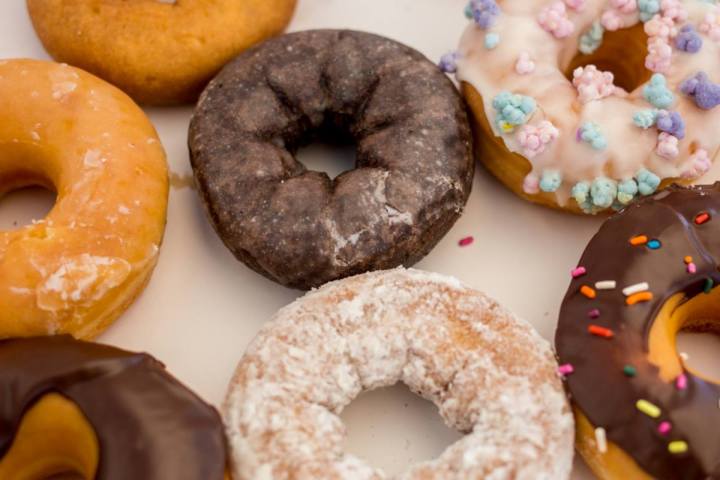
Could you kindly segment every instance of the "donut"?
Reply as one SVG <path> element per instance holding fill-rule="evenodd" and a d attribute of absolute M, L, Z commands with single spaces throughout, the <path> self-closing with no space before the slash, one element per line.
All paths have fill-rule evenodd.
<path fill-rule="evenodd" d="M 455 480 L 477 478 L 504 480 L 525 478 L 563 480 L 569 477 L 573 454 L 574 426 L 551 348 L 532 328 L 490 298 L 447 276 L 402 269 L 368 273 L 327 284 L 280 310 L 249 346 L 232 379 L 223 409 L 234 479 L 379 479 L 387 476 L 343 450 L 344 425 L 338 414 L 361 392 L 402 382 L 414 392 L 435 404 L 448 425 L 466 434 L 436 459 L 415 465 L 395 478 Z"/>
<path fill-rule="evenodd" d="M 176 104 L 194 101 L 205 85 L 221 67 L 239 53 L 261 40 L 282 32 L 293 14 L 296 0 L 137 0 L 129 2 L 122 0 L 26 0 L 34 28 L 47 51 L 55 59 L 80 67 L 118 86 L 140 103 L 158 105 Z"/>
<path fill-rule="evenodd" d="M 530 202 L 578 213 L 612 212 L 675 181 L 685 184 L 707 172 L 720 150 L 720 139 L 714 127 L 720 120 L 720 75 L 720 8 L 712 2 L 672 0 L 497 0 L 471 0 L 466 13 L 472 20 L 462 37 L 458 50 L 443 57 L 440 64 L 447 72 L 456 72 L 471 111 L 479 161 L 509 189 Z"/>
<path fill-rule="evenodd" d="M 394 41 L 371 34 L 344 30 L 317 30 L 290 34 L 267 41 L 236 58 L 211 82 L 198 103 L 190 125 L 189 144 L 192 166 L 200 194 L 215 230 L 234 255 L 252 269 L 283 285 L 304 289 L 365 271 L 413 264 L 429 252 L 460 216 L 470 192 L 474 170 L 470 129 L 461 97 L 447 77 L 420 53 Z M 356 167 L 331 180 L 326 173 L 308 170 L 294 156 L 298 148 L 317 139 L 357 144 Z"/>
<path fill-rule="evenodd" d="M 105 345 L 83 342 L 64 335 L 60 336 L 0 340 L 0 425 L 0 478 L 13 479 L 47 478 L 56 474 L 75 474 L 87 479 L 110 480 L 144 479 L 223 480 L 226 458 L 222 421 L 218 412 L 185 387 L 166 371 L 164 365 L 148 355 L 129 352 Z"/>
<path fill-rule="evenodd" d="M 713 287 L 720 281 L 718 258 L 720 251 L 720 183 L 710 186 L 684 188 L 676 185 L 634 204 L 608 220 L 590 242 L 573 274 L 574 278 L 561 307 L 556 338 L 556 347 L 576 414 L 578 429 L 578 448 L 600 479 L 675 479 L 700 480 L 720 478 L 720 445 L 715 427 L 720 424 L 720 376 L 709 378 L 687 366 L 679 357 L 676 347 L 676 334 L 682 329 L 720 332 L 720 290 Z"/>
<path fill-rule="evenodd" d="M 168 191 L 168 177 L 164 151 L 153 127 L 142 111 L 118 89 L 80 70 L 65 65 L 33 60 L 4 60 L 0 65 L 0 196 L 12 190 L 30 185 L 41 185 L 58 193 L 56 203 L 46 218 L 23 227 L 0 233 L 0 338 L 68 333 L 78 338 L 92 338 L 110 325 L 132 302 L 148 281 L 156 263 L 165 225 Z"/>

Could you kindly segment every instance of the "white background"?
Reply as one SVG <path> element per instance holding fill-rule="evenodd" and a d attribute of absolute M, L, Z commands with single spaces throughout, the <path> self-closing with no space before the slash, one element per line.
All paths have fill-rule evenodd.
<path fill-rule="evenodd" d="M 132 350 L 149 352 L 167 364 L 169 370 L 212 403 L 219 404 L 234 366 L 261 325 L 279 308 L 302 294 L 270 282 L 235 261 L 210 228 L 195 192 L 188 187 L 171 190 L 167 232 L 156 274 L 143 295 L 112 328 L 98 340 Z M 453 275 L 493 296 L 534 325 L 547 338 L 552 340 L 559 305 L 569 281 L 569 271 L 600 224 L 600 219 L 577 217 L 533 206 L 518 200 L 479 168 L 466 213 L 436 249 L 416 267 Z M 411 463 L 437 455 L 459 435 L 445 428 L 434 407 L 398 386 L 363 395 L 342 414 L 348 425 L 347 449 L 393 474 Z M 352 28 L 383 34 L 417 48 L 433 60 L 455 47 L 466 22 L 462 12 L 467 0 L 300 0 L 290 31 L 314 28 Z M 48 58 L 32 29 L 23 0 L 0 1 L 0 58 L 26 57 Z M 186 138 L 191 107 L 147 110 L 163 141 L 174 177 L 190 175 Z M 36 192 L 11 194 L 0 203 L 0 228 L 10 228 L 14 221 L 40 216 L 50 208 L 51 199 Z M 352 163 L 352 153 L 318 146 L 305 149 L 300 158 L 313 168 L 337 173 Z M 705 341 L 691 362 L 719 346 L 717 340 Z M 573 479 L 592 478 L 578 460 Z M 476 243 L 462 249 L 457 245 L 458 239 L 472 234 Z M 717 167 L 707 178 L 719 178 Z"/>

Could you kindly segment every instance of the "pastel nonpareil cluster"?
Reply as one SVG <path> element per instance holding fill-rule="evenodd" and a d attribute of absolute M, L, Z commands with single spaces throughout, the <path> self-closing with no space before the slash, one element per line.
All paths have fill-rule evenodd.
<path fill-rule="evenodd" d="M 710 12 L 712 13 L 707 13 L 703 21 L 699 27 L 700 32 L 707 34 L 713 41 L 720 41 L 720 15 Z"/>
<path fill-rule="evenodd" d="M 591 26 L 589 30 L 580 37 L 579 47 L 579 51 L 584 54 L 588 55 L 594 53 L 602 44 L 605 30 L 600 21 L 595 21 Z"/>
<path fill-rule="evenodd" d="M 543 174 L 539 184 L 540 189 L 544 192 L 554 192 L 558 190 L 562 184 L 562 175 L 559 171 L 551 170 L 546 170 Z"/>
<path fill-rule="evenodd" d="M 682 170 L 680 176 L 686 179 L 693 179 L 702 176 L 710 170 L 712 163 L 708 152 L 704 149 L 699 149 L 690 156 Z"/>
<path fill-rule="evenodd" d="M 633 117 L 633 123 L 637 126 L 644 129 L 648 129 L 655 126 L 659 110 L 648 109 L 636 112 Z"/>
<path fill-rule="evenodd" d="M 692 98 L 698 107 L 705 110 L 709 110 L 714 108 L 720 104 L 720 85 L 713 83 L 705 72 L 700 72 L 682 83 L 680 88 L 682 92 Z"/>
<path fill-rule="evenodd" d="M 653 18 L 654 15 L 658 14 L 661 10 L 661 4 L 660 0 L 637 0 L 637 4 L 640 15 L 640 21 L 646 22 Z"/>
<path fill-rule="evenodd" d="M 582 125 L 578 131 L 578 139 L 589 144 L 593 149 L 600 150 L 607 148 L 608 144 L 606 139 L 600 130 L 600 126 L 592 122 L 587 122 Z"/>
<path fill-rule="evenodd" d="M 670 159 L 676 158 L 679 154 L 679 139 L 671 134 L 664 132 L 660 132 L 658 136 L 658 143 L 656 149 L 657 154 L 665 158 Z"/>
<path fill-rule="evenodd" d="M 519 131 L 517 137 L 522 149 L 524 156 L 529 159 L 534 158 L 544 152 L 548 146 L 558 138 L 560 133 L 558 129 L 549 121 L 543 121 L 536 125 L 524 125 Z"/>
<path fill-rule="evenodd" d="M 538 15 L 537 20 L 541 27 L 558 39 L 565 38 L 571 35 L 575 31 L 575 26 L 568 16 L 566 4 L 559 0 L 542 9 Z"/>
<path fill-rule="evenodd" d="M 474 22 L 481 28 L 486 30 L 492 27 L 501 13 L 501 9 L 497 4 L 495 0 L 471 0 L 469 7 Z"/>
<path fill-rule="evenodd" d="M 674 100 L 674 96 L 671 90 L 667 86 L 667 81 L 664 75 L 656 73 L 651 78 L 650 82 L 643 88 L 643 95 L 646 100 L 658 109 L 666 109 L 673 105 Z"/>
<path fill-rule="evenodd" d="M 581 208 L 587 213 L 596 213 L 611 207 L 618 209 L 630 203 L 638 194 L 645 196 L 654 193 L 657 189 L 660 183 L 659 177 L 646 169 L 642 169 L 635 176 L 618 182 L 606 177 L 599 177 L 590 182 L 585 181 L 577 183 L 571 190 L 571 194 Z"/>
<path fill-rule="evenodd" d="M 677 27 L 673 19 L 658 14 L 644 24 L 644 30 L 649 37 L 659 37 L 666 40 L 676 37 L 678 33 Z"/>
<path fill-rule="evenodd" d="M 593 65 L 589 65 L 584 67 L 579 67 L 573 71 L 573 84 L 576 88 L 578 92 L 578 98 L 583 103 L 601 99 L 613 95 L 616 89 L 614 85 L 614 75 L 610 72 L 604 72 L 599 70 Z"/>
<path fill-rule="evenodd" d="M 512 132 L 516 127 L 525 124 L 536 109 L 536 103 L 534 99 L 530 97 L 505 91 L 497 95 L 493 100 L 493 107 L 497 113 L 496 119 L 496 123 L 499 129 L 504 133 Z"/>
<path fill-rule="evenodd" d="M 529 52 L 522 52 L 519 56 L 515 66 L 515 70 L 518 74 L 523 75 L 532 74 L 535 70 L 536 66 L 535 62 L 531 58 Z"/>
<path fill-rule="evenodd" d="M 689 53 L 696 53 L 700 51 L 703 44 L 703 40 L 692 25 L 685 25 L 675 39 L 675 46 L 680 50 Z"/>
<path fill-rule="evenodd" d="M 652 37 L 648 42 L 648 54 L 645 61 L 645 65 L 648 70 L 659 73 L 667 72 L 672 64 L 672 47 L 668 41 L 661 37 Z"/>
<path fill-rule="evenodd" d="M 609 7 L 602 15 L 600 20 L 603 27 L 610 31 L 615 31 L 625 27 L 624 16 L 636 12 L 638 6 L 636 0 L 610 0 L 608 3 Z"/>
<path fill-rule="evenodd" d="M 675 137 L 682 140 L 685 136 L 685 123 L 680 113 L 676 111 L 670 112 L 662 110 L 657 113 L 655 123 L 658 129 L 659 130 Z"/>
<path fill-rule="evenodd" d="M 443 72 L 452 74 L 457 72 L 457 61 L 460 56 L 459 52 L 455 51 L 444 54 L 438 64 L 438 66 Z"/>
<path fill-rule="evenodd" d="M 688 18 L 688 13 L 686 9 L 685 9 L 681 0 L 661 0 L 661 13 L 663 17 L 668 18 L 676 22 L 685 22 Z"/>

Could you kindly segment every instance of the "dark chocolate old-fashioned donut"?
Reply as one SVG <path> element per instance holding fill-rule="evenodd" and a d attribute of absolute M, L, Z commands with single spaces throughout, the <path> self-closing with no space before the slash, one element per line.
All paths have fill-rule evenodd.
<path fill-rule="evenodd" d="M 468 197 L 474 169 L 470 131 L 462 101 L 451 81 L 420 53 L 394 41 L 371 34 L 351 31 L 319 30 L 291 34 L 272 39 L 248 51 L 227 65 L 202 94 L 191 123 L 189 145 L 195 178 L 215 230 L 235 256 L 256 271 L 284 285 L 305 289 L 367 270 L 413 264 L 429 252 L 458 218 Z M 298 148 L 317 139 L 357 143 L 356 168 L 332 180 L 325 173 L 308 170 L 293 157 Z"/>
<path fill-rule="evenodd" d="M 226 460 L 223 426 L 218 412 L 169 375 L 162 364 L 148 355 L 132 353 L 108 346 L 78 341 L 69 336 L 58 336 L 5 340 L 0 341 L 0 478 L 43 478 L 64 472 L 63 465 L 84 478 L 103 480 L 223 480 Z M 67 413 L 68 408 L 78 409 L 84 421 L 72 423 L 69 419 L 57 418 Z M 81 433 L 86 421 L 96 440 L 84 442 Z M 34 427 L 23 430 L 26 420 L 32 416 Z M 17 444 L 24 434 L 28 449 Z"/>
<path fill-rule="evenodd" d="M 591 241 L 583 255 L 561 308 L 556 346 L 578 419 L 578 447 L 600 478 L 714 479 L 720 479 L 720 373 L 711 378 L 695 371 L 680 358 L 675 343 L 677 331 L 688 329 L 720 331 L 720 289 L 714 288 L 720 280 L 720 182 L 712 186 L 687 188 L 673 186 L 633 205 L 608 220 Z"/>

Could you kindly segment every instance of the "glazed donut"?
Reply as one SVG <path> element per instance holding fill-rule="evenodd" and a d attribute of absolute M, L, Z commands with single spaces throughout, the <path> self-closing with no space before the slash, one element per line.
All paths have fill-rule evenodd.
<path fill-rule="evenodd" d="M 451 82 L 420 53 L 386 38 L 355 31 L 319 30 L 291 34 L 264 42 L 231 62 L 210 84 L 200 99 L 190 126 L 189 145 L 195 178 L 213 226 L 234 255 L 254 270 L 282 284 L 304 290 L 326 282 L 365 271 L 413 264 L 427 254 L 457 220 L 469 196 L 474 170 L 470 130 L 462 100 Z M 293 157 L 297 148 L 318 138 L 336 142 L 345 141 L 357 143 L 356 167 L 332 180 L 323 172 L 309 171 Z"/>
<path fill-rule="evenodd" d="M 396 270 L 369 273 L 331 283 L 283 308 L 250 345 L 231 382 L 223 409 L 234 479 L 380 479 L 386 476 L 343 450 L 344 425 L 338 415 L 360 392 L 404 382 L 415 393 L 436 404 L 447 425 L 467 434 L 434 460 L 414 465 L 397 479 L 568 479 L 572 463 L 573 423 L 549 344 L 527 324 L 483 294 L 462 285 L 453 278 L 412 270 Z"/>
<path fill-rule="evenodd" d="M 80 70 L 64 65 L 32 60 L 0 60 L 0 194 L 29 185 L 42 185 L 57 192 L 56 203 L 45 219 L 24 227 L 0 233 L 0 338 L 68 333 L 78 338 L 95 337 L 121 314 L 144 288 L 156 263 L 165 225 L 168 190 L 168 177 L 164 151 L 153 127 L 144 114 L 125 94 L 108 84 Z"/>
<path fill-rule="evenodd" d="M 671 0 L 655 1 L 609 0 L 471 0 L 467 13 L 474 20 L 463 35 L 458 52 L 445 56 L 440 64 L 447 71 L 456 71 L 472 113 L 479 160 L 512 191 L 531 202 L 581 213 L 594 213 L 622 208 L 634 199 L 651 194 L 674 179 L 687 183 L 707 172 L 720 149 L 720 139 L 714 127 L 720 119 L 720 86 L 712 82 L 720 80 L 720 9 L 711 2 Z"/>
<path fill-rule="evenodd" d="M 160 105 L 194 101 L 204 86 L 223 65 L 246 48 L 266 38 L 282 32 L 292 15 L 297 0 L 132 0 L 27 0 L 27 5 L 35 30 L 46 49 L 56 60 L 66 62 L 92 72 L 118 86 L 140 103 Z"/>
<path fill-rule="evenodd" d="M 720 376 L 708 378 L 682 363 L 676 349 L 676 334 L 682 329 L 720 331 L 720 290 L 712 288 L 720 281 L 717 259 L 720 252 L 720 184 L 689 189 L 674 186 L 629 207 L 606 222 L 587 247 L 561 308 L 556 345 L 576 414 L 578 429 L 578 448 L 600 479 L 673 479 L 702 480 L 720 478 L 720 445 L 715 427 L 720 424 Z"/>
<path fill-rule="evenodd" d="M 36 479 L 64 473 L 74 473 L 86 479 L 109 480 L 145 479 L 152 480 L 223 480 L 225 468 L 225 445 L 222 422 L 217 412 L 170 375 L 162 364 L 148 355 L 132 353 L 108 346 L 78 341 L 69 336 L 1 340 L 0 346 L 0 426 L 0 479 Z"/>

